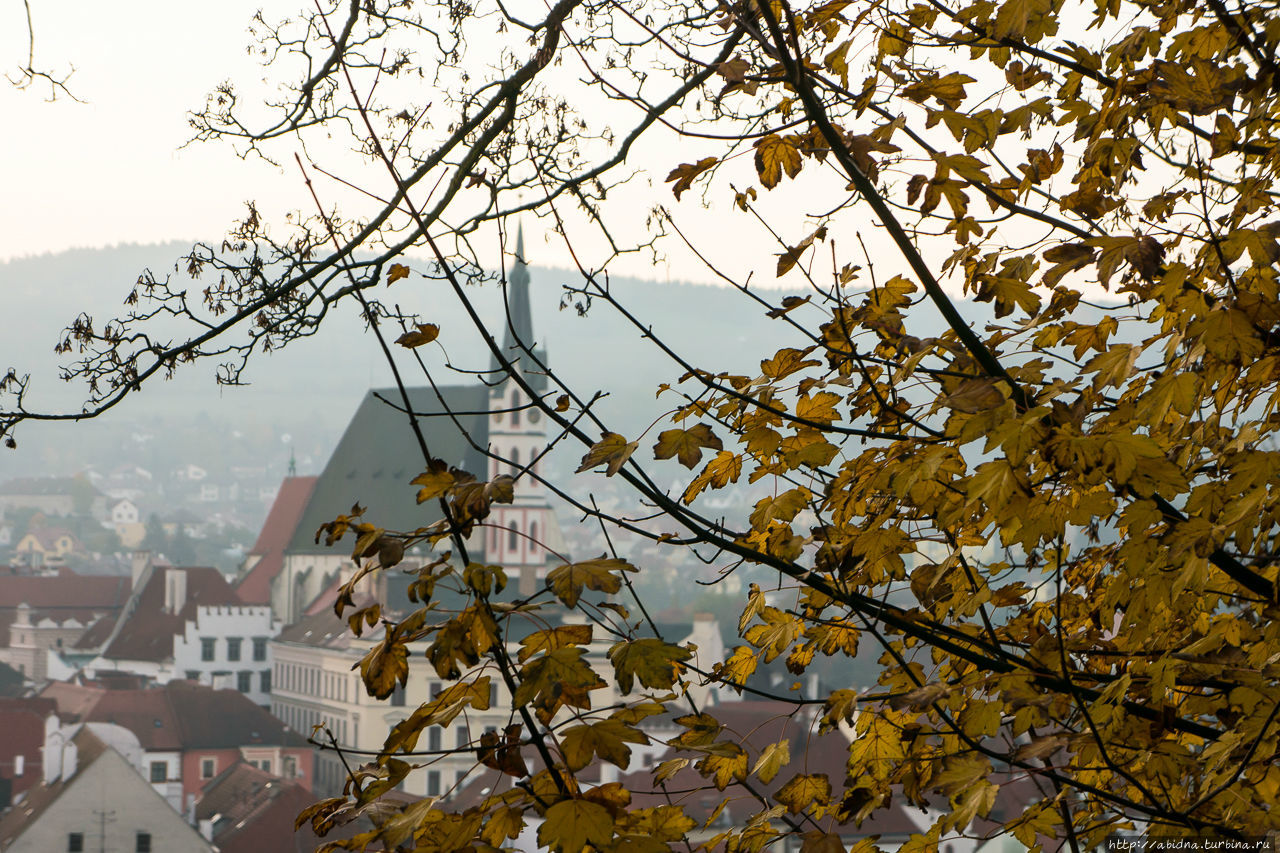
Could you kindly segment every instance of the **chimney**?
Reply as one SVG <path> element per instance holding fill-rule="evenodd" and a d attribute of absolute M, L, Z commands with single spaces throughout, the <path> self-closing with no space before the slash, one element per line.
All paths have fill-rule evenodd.
<path fill-rule="evenodd" d="M 138 589 L 144 575 L 151 562 L 151 556 L 149 551 L 134 551 L 131 555 L 131 567 L 132 587 L 134 590 Z"/>
<path fill-rule="evenodd" d="M 177 614 L 185 605 L 187 590 L 187 578 L 185 569 L 170 568 L 165 571 L 165 590 L 164 611 L 171 614 Z"/>

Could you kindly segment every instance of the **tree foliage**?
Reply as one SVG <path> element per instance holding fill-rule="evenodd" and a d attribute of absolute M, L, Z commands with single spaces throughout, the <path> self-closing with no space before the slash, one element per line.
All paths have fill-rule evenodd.
<path fill-rule="evenodd" d="M 418 732 L 483 699 L 479 678 L 501 678 L 513 697 L 513 728 L 483 744 L 478 759 L 520 783 L 461 812 L 440 801 L 410 809 L 357 841 L 425 850 L 501 847 L 536 819 L 538 843 L 556 851 L 665 849 L 696 831 L 676 794 L 667 806 L 635 808 L 625 787 L 581 785 L 578 771 L 597 760 L 625 767 L 648 715 L 678 712 L 677 764 L 657 767 L 658 782 L 691 765 L 712 786 L 754 803 L 754 818 L 708 839 L 736 852 L 790 837 L 816 852 L 894 801 L 930 807 L 934 825 L 907 846 L 928 849 L 947 833 L 977 830 L 1004 791 L 1028 788 L 1031 805 L 1000 826 L 1026 844 L 1097 845 L 1106 834 L 1140 824 L 1168 834 L 1259 835 L 1278 828 L 1280 675 L 1276 593 L 1280 251 L 1275 192 L 1279 17 L 1268 1 L 1100 0 L 1087 9 L 1055 0 L 931 0 L 622 4 L 606 0 L 564 0 L 524 14 L 502 4 L 351 2 L 258 31 L 272 55 L 309 60 L 260 129 L 227 85 L 194 120 L 196 132 L 274 156 L 281 139 L 347 136 L 377 170 L 355 180 L 380 202 L 356 221 L 321 213 L 276 236 L 255 209 L 221 247 L 196 246 L 185 267 L 208 284 L 200 296 L 144 276 L 124 317 L 102 326 L 83 316 L 68 329 L 69 374 L 88 380 L 90 411 L 111 406 L 147 379 L 201 356 L 227 357 L 224 381 L 238 382 L 248 354 L 309 334 L 335 301 L 358 299 L 389 357 L 431 370 L 419 347 L 451 332 L 398 314 L 374 287 L 419 286 L 424 275 L 471 307 L 465 282 L 494 267 L 477 238 L 520 211 L 542 215 L 569 245 L 606 245 L 568 297 L 647 326 L 610 292 L 605 273 L 616 254 L 680 241 L 682 212 L 699 202 L 734 222 L 730 242 L 776 241 L 776 258 L 755 272 L 803 284 L 807 295 L 777 300 L 723 265 L 736 250 L 694 243 L 710 269 L 776 320 L 779 340 L 758 343 L 758 374 L 684 361 L 678 340 L 653 343 L 673 364 L 666 422 L 633 436 L 597 417 L 592 390 L 565 386 L 527 341 L 517 359 L 470 313 L 498 365 L 552 424 L 554 441 L 582 444 L 581 471 L 603 470 L 662 513 L 663 534 L 628 514 L 576 507 L 601 523 L 777 572 L 776 590 L 752 589 L 738 626 L 741 642 L 712 672 L 693 670 L 688 649 L 638 632 L 644 603 L 623 601 L 634 567 L 620 557 L 566 559 L 531 599 L 500 598 L 504 570 L 469 562 L 467 542 L 512 487 L 447 469 L 422 440 L 421 500 L 440 505 L 441 522 L 415 531 L 385 531 L 353 515 L 328 526 L 331 542 L 356 533 L 355 558 L 387 567 L 417 542 L 452 546 L 454 561 L 422 567 L 415 589 L 425 608 L 391 624 L 361 667 L 371 692 L 383 696 L 414 673 L 407 647 L 422 642 L 436 674 L 459 682 L 391 731 L 386 752 L 354 773 L 347 796 L 305 814 L 321 832 L 340 814 L 360 813 L 402 779 Z M 800 674 L 819 656 L 850 656 L 869 645 L 883 654 L 877 691 L 837 690 L 818 703 L 820 727 L 852 729 L 846 777 L 807 773 L 793 744 L 780 743 L 752 760 L 706 709 L 689 706 L 683 688 L 700 680 L 741 687 L 761 664 L 780 659 Z M 639 235 L 627 182 L 656 151 L 671 187 Z M 769 486 L 745 517 L 715 518 L 700 503 L 710 492 Z M 201 323 L 187 340 L 164 344 L 138 331 L 169 313 Z M 555 600 L 589 622 L 527 630 L 529 610 Z M 23 408 L 26 380 L 13 371 L 0 385 L 16 396 L 0 427 L 47 415 Z M 681 495 L 654 486 L 658 466 L 686 467 L 694 476 Z M 452 613 L 429 605 L 439 583 L 459 584 L 469 597 Z M 436 266 L 412 271 L 401 260 L 411 247 L 428 249 Z M 378 326 L 399 324 L 395 353 Z"/>

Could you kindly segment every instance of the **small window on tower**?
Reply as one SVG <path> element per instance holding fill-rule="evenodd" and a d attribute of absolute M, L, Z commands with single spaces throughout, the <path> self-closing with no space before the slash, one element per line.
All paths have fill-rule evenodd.
<path fill-rule="evenodd" d="M 519 398 L 517 392 L 513 391 L 510 400 L 509 408 L 512 410 L 511 415 L 511 426 L 517 429 L 520 425 Z"/>
<path fill-rule="evenodd" d="M 512 521 L 509 526 L 508 543 L 508 550 L 514 550 L 518 548 L 518 522 Z"/>
<path fill-rule="evenodd" d="M 520 465 L 520 454 L 518 448 L 513 447 L 510 452 L 509 460 L 513 469 L 519 469 Z"/>

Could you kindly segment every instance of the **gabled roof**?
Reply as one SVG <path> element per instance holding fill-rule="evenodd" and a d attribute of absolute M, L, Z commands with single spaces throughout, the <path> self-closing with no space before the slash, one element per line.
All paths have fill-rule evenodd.
<path fill-rule="evenodd" d="M 196 805 L 195 815 L 198 821 L 213 820 L 213 840 L 221 853 L 310 853 L 325 842 L 347 837 L 369 828 L 364 820 L 338 827 L 322 840 L 313 833 L 308 823 L 295 832 L 294 821 L 298 813 L 316 802 L 316 796 L 295 782 L 284 781 L 244 762 L 239 762 L 232 765 L 206 784 Z"/>
<path fill-rule="evenodd" d="M 131 731 L 146 751 L 179 751 L 197 749 L 231 749 L 249 746 L 305 747 L 306 740 L 247 697 L 235 690 L 220 690 L 186 681 L 173 681 L 164 686 L 144 689 L 113 689 L 57 683 L 50 684 L 40 695 L 57 701 L 59 716 L 79 722 L 98 722 L 113 723 Z"/>
<path fill-rule="evenodd" d="M 425 469 L 425 461 L 406 415 L 382 400 L 401 405 L 397 389 L 375 389 L 367 393 L 318 479 L 285 551 L 295 554 L 349 554 L 349 541 L 329 547 L 314 541 L 319 526 L 347 513 L 355 503 L 366 508 L 365 519 L 389 530 L 412 530 L 438 519 L 438 509 L 430 503 L 419 506 L 416 501 L 417 487 L 409 482 Z M 482 477 L 487 473 L 486 458 L 467 441 L 464 431 L 475 445 L 483 449 L 488 443 L 488 392 L 483 384 L 472 386 L 451 386 L 439 388 L 444 407 L 432 388 L 408 388 L 411 407 L 416 412 L 431 455 Z M 445 411 L 455 412 L 456 422 Z"/>
<path fill-rule="evenodd" d="M 51 785 L 39 784 L 29 790 L 25 798 L 0 817 L 0 849 L 4 848 L 38 819 L 64 793 L 71 783 L 109 748 L 86 727 L 81 727 L 71 740 L 77 748 L 75 773 L 69 778 L 61 778 Z"/>
<path fill-rule="evenodd" d="M 234 605 L 243 603 L 218 569 L 205 567 L 181 569 L 186 572 L 186 596 L 184 606 L 176 613 L 166 612 L 164 607 L 166 567 L 156 566 L 150 573 L 140 594 L 135 608 L 126 618 L 118 633 L 103 654 L 107 659 L 161 662 L 172 658 L 174 637 L 184 631 L 186 621 L 194 620 L 198 606 Z"/>
<path fill-rule="evenodd" d="M 249 554 L 259 558 L 255 565 L 236 585 L 236 591 L 243 602 L 257 604 L 269 604 L 271 582 L 282 569 L 284 552 L 298 527 L 299 522 L 319 478 L 309 475 L 305 477 L 287 477 L 283 481 L 258 537 Z"/>

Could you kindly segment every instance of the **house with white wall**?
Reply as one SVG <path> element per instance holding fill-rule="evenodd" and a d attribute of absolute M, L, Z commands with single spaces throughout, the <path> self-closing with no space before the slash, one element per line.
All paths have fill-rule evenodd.
<path fill-rule="evenodd" d="M 91 676 L 103 672 L 115 671 L 137 673 L 161 685 L 180 678 L 216 687 L 236 689 L 263 707 L 270 702 L 271 680 L 270 640 L 281 628 L 268 605 L 244 605 L 220 572 L 211 568 L 180 568 L 169 566 L 148 566 L 111 638 L 86 670 Z"/>

